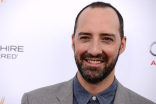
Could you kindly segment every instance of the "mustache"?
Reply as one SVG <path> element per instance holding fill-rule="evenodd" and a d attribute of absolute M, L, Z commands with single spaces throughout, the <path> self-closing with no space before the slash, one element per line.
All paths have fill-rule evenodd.
<path fill-rule="evenodd" d="M 89 53 L 85 53 L 81 55 L 80 60 L 83 60 L 87 58 L 95 58 L 100 59 L 107 62 L 108 60 L 107 56 L 103 53 L 102 54 L 98 54 L 95 56 Z"/>

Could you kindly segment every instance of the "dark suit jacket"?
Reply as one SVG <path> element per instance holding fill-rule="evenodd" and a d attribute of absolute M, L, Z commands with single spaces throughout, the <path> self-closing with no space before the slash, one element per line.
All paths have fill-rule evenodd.
<path fill-rule="evenodd" d="M 73 79 L 69 80 L 70 81 L 65 82 L 50 86 L 38 89 L 24 94 L 22 100 L 21 104 L 73 104 Z M 117 89 L 115 97 L 114 104 L 155 104 L 155 103 L 143 97 L 128 89 L 123 86 L 118 82 L 117 83 Z"/>

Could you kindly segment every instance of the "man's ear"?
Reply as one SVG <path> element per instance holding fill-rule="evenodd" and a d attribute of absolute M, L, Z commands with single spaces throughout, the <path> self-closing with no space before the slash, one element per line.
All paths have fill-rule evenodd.
<path fill-rule="evenodd" d="M 122 54 L 124 51 L 126 47 L 126 40 L 127 40 L 126 36 L 124 36 L 121 43 L 120 49 L 120 53 L 118 54 Z"/>
<path fill-rule="evenodd" d="M 72 34 L 72 48 L 74 52 L 74 34 Z"/>

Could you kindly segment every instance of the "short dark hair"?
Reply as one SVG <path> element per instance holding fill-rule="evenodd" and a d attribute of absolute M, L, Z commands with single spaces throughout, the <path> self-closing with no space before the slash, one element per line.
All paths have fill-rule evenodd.
<path fill-rule="evenodd" d="M 113 9 L 114 11 L 115 9 L 115 13 L 116 12 L 119 19 L 120 27 L 119 28 L 119 32 L 121 37 L 121 41 L 123 39 L 124 35 L 124 24 L 122 16 L 117 9 L 110 4 L 109 3 L 99 2 L 94 2 L 90 4 L 83 8 L 78 14 L 75 21 L 74 30 L 74 31 L 73 35 L 74 37 L 76 32 L 78 19 L 83 10 L 84 10 L 88 7 L 93 8 L 104 8 L 109 7 Z"/>

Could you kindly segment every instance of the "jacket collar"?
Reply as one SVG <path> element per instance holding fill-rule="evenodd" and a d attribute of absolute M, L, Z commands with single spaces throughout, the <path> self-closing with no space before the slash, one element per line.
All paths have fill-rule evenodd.
<path fill-rule="evenodd" d="M 64 82 L 59 92 L 58 93 L 57 97 L 60 102 L 60 104 L 73 104 L 73 77 L 72 79 L 66 82 Z"/>
<path fill-rule="evenodd" d="M 117 81 L 117 88 L 115 97 L 114 104 L 132 104 L 131 99 L 127 90 L 128 89 L 124 87 L 121 83 Z"/>
<path fill-rule="evenodd" d="M 60 103 L 61 104 L 73 104 L 73 82 L 74 78 L 72 78 L 72 79 L 66 82 L 64 82 L 59 92 L 58 93 L 57 97 Z M 119 84 L 121 83 L 117 81 L 117 88 L 115 97 L 114 104 L 132 104 L 131 99 L 127 90 L 122 84 Z"/>

